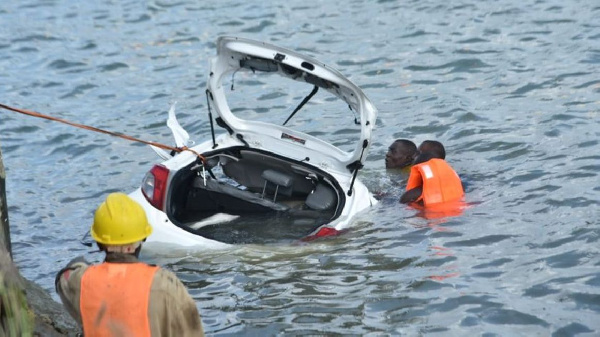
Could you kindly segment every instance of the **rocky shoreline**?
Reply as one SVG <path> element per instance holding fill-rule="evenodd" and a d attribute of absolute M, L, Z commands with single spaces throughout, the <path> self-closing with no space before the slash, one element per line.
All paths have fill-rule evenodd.
<path fill-rule="evenodd" d="M 27 301 L 31 309 L 34 313 L 35 320 L 34 325 L 35 326 L 34 333 L 40 336 L 77 336 L 80 330 L 77 324 L 65 310 L 63 306 L 52 299 L 46 291 L 33 282 L 26 281 L 25 286 Z"/>
<path fill-rule="evenodd" d="M 47 336 L 51 337 L 58 336 L 77 336 L 80 331 L 77 324 L 66 311 L 62 305 L 53 300 L 49 293 L 38 285 L 22 277 L 10 257 L 3 244 L 0 244 L 0 281 L 3 295 L 0 299 L 0 306 L 3 316 L 0 322 L 0 335 L 13 336 Z"/>

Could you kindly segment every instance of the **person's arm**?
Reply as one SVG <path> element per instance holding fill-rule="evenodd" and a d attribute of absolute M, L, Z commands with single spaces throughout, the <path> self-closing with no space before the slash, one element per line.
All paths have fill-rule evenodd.
<path fill-rule="evenodd" d="M 151 289 L 151 293 L 149 307 L 149 318 L 152 335 L 176 336 L 189 337 L 202 337 L 204 334 L 200 316 L 195 302 L 189 294 L 183 283 L 171 272 L 164 269 L 160 268 L 155 275 Z"/>
<path fill-rule="evenodd" d="M 419 200 L 423 192 L 422 187 L 417 187 L 403 193 L 401 197 L 400 198 L 400 203 L 406 204 L 408 203 L 415 202 Z"/>
<path fill-rule="evenodd" d="M 81 279 L 84 273 L 89 266 L 83 257 L 77 257 L 69 262 L 66 267 L 60 270 L 57 274 L 55 280 L 55 288 L 60 297 L 63 304 L 69 314 L 81 325 L 81 314 L 79 308 L 80 301 Z"/>

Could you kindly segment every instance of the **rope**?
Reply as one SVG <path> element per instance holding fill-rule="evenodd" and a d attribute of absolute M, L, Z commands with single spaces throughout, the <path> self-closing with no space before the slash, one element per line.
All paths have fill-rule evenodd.
<path fill-rule="evenodd" d="M 149 145 L 155 146 L 162 149 L 174 151 L 178 153 L 185 151 L 188 151 L 193 153 L 205 163 L 205 158 L 201 155 L 195 151 L 191 149 L 186 146 L 180 147 L 175 147 L 155 142 L 143 140 L 126 135 L 109 131 L 94 127 L 86 125 L 76 123 L 72 122 L 62 119 L 46 115 L 36 112 L 28 110 L 11 107 L 0 103 L 0 108 L 24 114 L 31 116 L 45 119 L 60 122 L 72 126 L 88 130 L 106 134 L 117 137 L 132 141 L 138 142 Z"/>

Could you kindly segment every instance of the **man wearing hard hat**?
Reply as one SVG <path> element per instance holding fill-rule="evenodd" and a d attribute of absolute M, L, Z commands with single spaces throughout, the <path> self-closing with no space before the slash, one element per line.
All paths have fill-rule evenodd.
<path fill-rule="evenodd" d="M 85 336 L 204 336 L 200 316 L 195 303 L 180 280 L 170 271 L 140 262 L 138 258 L 142 243 L 152 233 L 152 228 L 148 222 L 143 207 L 124 193 L 111 193 L 95 212 L 91 233 L 99 248 L 107 254 L 103 264 L 89 265 L 81 258 L 75 259 L 58 273 L 55 284 L 58 293 L 67 310 L 82 327 Z"/>

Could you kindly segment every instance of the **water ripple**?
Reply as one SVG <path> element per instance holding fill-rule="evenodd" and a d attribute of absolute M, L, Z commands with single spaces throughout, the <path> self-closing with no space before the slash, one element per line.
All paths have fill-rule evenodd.
<path fill-rule="evenodd" d="M 453 73 L 468 72 L 468 73 L 477 72 L 479 68 L 486 68 L 491 66 L 484 63 L 478 59 L 463 59 L 436 66 L 409 66 L 405 67 L 406 70 L 417 71 L 425 71 L 432 70 L 445 69 L 450 68 L 449 73 Z"/>

